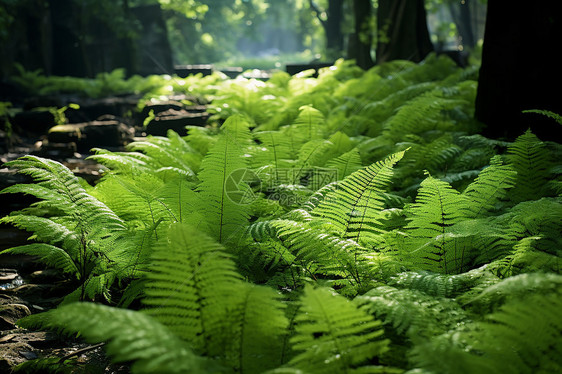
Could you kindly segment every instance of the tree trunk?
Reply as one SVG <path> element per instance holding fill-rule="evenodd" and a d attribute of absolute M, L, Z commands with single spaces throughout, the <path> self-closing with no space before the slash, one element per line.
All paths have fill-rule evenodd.
<path fill-rule="evenodd" d="M 562 4 L 558 2 L 530 2 L 523 6 L 509 6 L 499 1 L 489 0 L 485 30 L 482 63 L 480 70 L 475 110 L 476 118 L 488 126 L 482 133 L 488 137 L 514 139 L 530 127 L 535 134 L 541 138 L 562 142 L 562 126 L 550 119 L 540 116 L 520 113 L 524 110 L 533 109 L 549 110 L 561 114 L 562 108 L 559 92 L 562 86 L 562 75 L 558 53 L 558 47 L 562 33 Z"/>
<path fill-rule="evenodd" d="M 342 32 L 343 10 L 343 0 L 329 0 L 329 6 L 327 11 L 328 17 L 325 24 L 325 29 L 327 41 L 327 45 L 326 46 L 329 54 L 336 56 L 341 56 L 344 44 L 344 37 Z"/>
<path fill-rule="evenodd" d="M 349 53 L 348 51 L 349 58 L 354 59 L 358 66 L 366 70 L 374 66 L 374 63 L 371 54 L 372 38 L 372 6 L 370 0 L 353 0 L 353 10 L 355 23 L 354 28 L 354 34 L 351 35 L 350 40 Z"/>
<path fill-rule="evenodd" d="M 343 50 L 344 42 L 344 36 L 342 30 L 342 24 L 344 15 L 343 10 L 344 0 L 328 0 L 328 7 L 325 12 L 327 16 L 325 20 L 321 15 L 323 12 L 313 0 L 309 0 L 310 8 L 314 11 L 324 30 L 326 38 L 326 47 L 328 58 L 336 58 L 340 57 Z"/>
<path fill-rule="evenodd" d="M 423 0 L 379 0 L 379 5 L 377 17 L 378 38 L 377 47 L 377 63 L 400 59 L 410 60 L 416 62 L 423 60 L 433 49 L 427 26 L 425 6 Z"/>

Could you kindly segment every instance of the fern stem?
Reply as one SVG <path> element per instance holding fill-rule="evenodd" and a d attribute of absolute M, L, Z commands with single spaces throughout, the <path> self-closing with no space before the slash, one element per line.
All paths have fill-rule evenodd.
<path fill-rule="evenodd" d="M 225 142 L 223 163 L 224 167 L 222 168 L 223 176 L 221 186 L 220 210 L 220 217 L 219 228 L 218 243 L 222 243 L 223 222 L 224 216 L 225 193 L 226 177 L 227 179 L 226 170 L 228 149 L 229 143 Z"/>

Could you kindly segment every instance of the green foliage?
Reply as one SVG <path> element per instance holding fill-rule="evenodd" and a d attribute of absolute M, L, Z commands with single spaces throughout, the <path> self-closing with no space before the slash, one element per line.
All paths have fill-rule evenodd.
<path fill-rule="evenodd" d="M 106 342 L 106 351 L 117 362 L 134 362 L 130 370 L 135 373 L 152 373 L 156 372 L 177 373 L 183 373 L 192 371 L 204 373 L 216 373 L 221 372 L 215 363 L 195 355 L 188 343 L 182 340 L 170 330 L 153 318 L 143 313 L 89 303 L 73 303 L 45 313 L 32 316 L 19 322 L 22 327 L 51 329 L 66 334 L 73 335 L 79 332 L 88 341 L 92 343 Z"/>
<path fill-rule="evenodd" d="M 366 361 L 385 352 L 388 348 L 388 341 L 380 339 L 382 332 L 380 328 L 381 323 L 359 309 L 349 301 L 339 295 L 333 295 L 329 289 L 322 288 L 314 289 L 310 286 L 306 286 L 301 301 L 301 311 L 295 320 L 295 326 L 296 334 L 291 340 L 294 349 L 301 352 L 292 359 L 288 364 L 308 373 L 317 373 L 376 372 L 380 368 L 365 366 Z"/>
<path fill-rule="evenodd" d="M 336 190 L 328 194 L 324 199 L 311 213 L 329 221 L 340 235 L 345 238 L 351 238 L 360 244 L 369 239 L 369 236 L 380 234 L 382 230 L 380 212 L 384 206 L 384 198 L 382 194 L 390 182 L 393 165 L 401 159 L 404 151 L 390 156 L 384 160 L 352 174 L 339 183 Z"/>
<path fill-rule="evenodd" d="M 30 208 L 19 211 L 1 219 L 2 222 L 10 223 L 34 234 L 29 238 L 38 242 L 8 249 L 6 253 L 25 253 L 38 256 L 39 260 L 64 272 L 78 279 L 80 287 L 77 293 L 82 301 L 86 296 L 91 298 L 99 294 L 107 294 L 108 286 L 119 271 L 113 267 L 128 266 L 122 262 L 121 252 L 123 248 L 115 243 L 128 239 L 126 223 L 104 204 L 87 193 L 70 170 L 57 162 L 33 156 L 26 156 L 6 164 L 19 172 L 30 176 L 36 183 L 15 185 L 5 188 L 1 193 L 22 193 L 34 196 L 40 200 Z M 70 299 L 77 298 L 72 293 Z"/>
<path fill-rule="evenodd" d="M 32 232 L 31 243 L 7 251 L 38 255 L 40 260 L 77 279 L 78 290 L 66 299 L 91 299 L 111 291 L 123 295 L 121 300 L 105 299 L 121 308 L 84 303 L 72 304 L 22 320 L 21 326 L 59 330 L 79 335 L 92 342 L 104 342 L 114 360 L 130 362 L 132 372 L 313 373 L 432 372 L 436 373 L 527 372 L 560 372 L 560 290 L 562 206 L 556 183 L 560 181 L 560 145 L 541 141 L 528 131 L 512 143 L 483 138 L 473 118 L 476 69 L 460 70 L 447 60 L 430 56 L 422 65 L 398 60 L 363 72 L 342 60 L 316 78 L 278 74 L 267 82 L 239 79 L 213 89 L 215 118 L 221 127 L 191 127 L 184 138 L 171 131 L 167 137 L 151 137 L 131 143 L 125 152 L 98 150 L 91 158 L 106 167 L 102 179 L 94 186 L 87 186 L 60 164 L 28 155 L 7 165 L 31 176 L 35 183 L 10 187 L 3 192 L 29 193 L 41 201 L 0 220 Z M 124 306 L 140 305 L 139 311 L 124 310 Z M 44 364 L 54 370 L 53 360 L 46 357 Z"/>
<path fill-rule="evenodd" d="M 548 170 L 550 166 L 549 153 L 542 142 L 533 134 L 528 130 L 526 133 L 518 137 L 514 143 L 508 149 L 509 159 L 517 174 L 516 184 L 512 192 L 512 197 L 516 202 L 535 199 L 542 195 L 541 191 L 544 187 L 548 179 Z"/>
<path fill-rule="evenodd" d="M 463 242 L 463 238 L 456 237 L 451 229 L 455 224 L 461 222 L 464 218 L 462 212 L 465 202 L 461 195 L 446 183 L 430 176 L 421 183 L 416 202 L 406 209 L 410 222 L 404 227 L 406 234 L 403 245 L 406 252 L 410 254 L 412 261 L 423 269 L 437 271 L 447 274 L 460 272 L 465 269 L 469 254 Z"/>

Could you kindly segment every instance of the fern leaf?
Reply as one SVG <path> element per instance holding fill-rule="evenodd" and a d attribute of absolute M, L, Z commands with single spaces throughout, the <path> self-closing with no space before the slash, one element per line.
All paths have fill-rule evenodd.
<path fill-rule="evenodd" d="M 309 185 L 312 190 L 317 190 L 327 184 L 333 182 L 341 180 L 345 178 L 362 167 L 362 162 L 358 151 L 355 147 L 354 149 L 328 161 L 325 165 L 323 169 L 318 170 L 317 172 L 313 172 Z"/>
<path fill-rule="evenodd" d="M 382 320 L 385 324 L 390 326 L 399 334 L 414 337 L 421 335 L 428 337 L 445 332 L 467 319 L 466 313 L 454 300 L 433 297 L 415 290 L 401 290 L 387 286 L 380 286 L 354 299 L 354 302 L 361 306 L 376 318 Z"/>
<path fill-rule="evenodd" d="M 217 373 L 222 371 L 216 363 L 193 353 L 188 343 L 181 340 L 170 330 L 151 317 L 140 312 L 116 308 L 90 303 L 74 303 L 43 313 L 30 316 L 19 321 L 18 325 L 29 329 L 34 328 L 40 328 L 58 331 L 67 334 L 79 334 L 91 343 L 106 342 L 106 350 L 108 355 L 112 357 L 115 362 L 133 362 L 131 369 L 132 373 L 144 374 L 153 373 L 185 373 L 189 372 L 206 373 Z"/>
<path fill-rule="evenodd" d="M 183 175 L 193 177 L 198 169 L 201 157 L 187 142 L 176 133 L 170 130 L 167 137 L 149 136 L 144 141 L 136 141 L 127 145 L 127 151 L 133 151 L 142 152 L 150 158 L 149 165 L 154 169 L 172 166 L 181 171 Z"/>
<path fill-rule="evenodd" d="M 467 265 L 470 255 L 462 242 L 462 237 L 458 238 L 453 234 L 452 227 L 463 220 L 464 216 L 461 212 L 465 202 L 461 195 L 448 184 L 430 176 L 422 182 L 415 203 L 407 209 L 409 223 L 404 227 L 408 235 L 405 242 L 405 249 L 417 264 L 421 265 L 425 270 L 435 271 L 447 274 L 461 272 Z"/>
<path fill-rule="evenodd" d="M 289 166 L 288 160 L 292 159 L 294 155 L 291 155 L 291 145 L 288 137 L 284 136 L 283 132 L 277 131 L 265 131 L 261 132 L 255 133 L 255 137 L 261 142 L 261 147 L 257 147 L 253 154 L 255 166 L 260 167 L 266 165 L 272 165 L 276 170 Z M 275 184 L 281 183 L 278 175 L 276 175 Z"/>
<path fill-rule="evenodd" d="M 79 274 L 79 266 L 69 254 L 68 252 L 58 247 L 44 243 L 35 243 L 31 244 L 23 245 L 7 249 L 1 253 L 22 254 L 34 256 L 38 256 L 38 260 L 46 265 L 51 266 L 64 272 L 76 276 Z"/>
<path fill-rule="evenodd" d="M 528 130 L 526 133 L 518 137 L 514 143 L 508 148 L 509 160 L 511 165 L 517 173 L 515 186 L 511 191 L 512 199 L 517 202 L 536 199 L 542 196 L 542 191 L 549 178 L 548 170 L 550 166 L 550 160 L 549 153 L 542 142 L 533 134 Z"/>
<path fill-rule="evenodd" d="M 484 321 L 468 325 L 436 337 L 415 347 L 412 352 L 412 360 L 418 366 L 434 372 L 475 373 L 494 373 L 498 372 L 521 373 L 544 372 L 559 372 L 562 367 L 562 347 L 559 343 L 562 329 L 562 319 L 559 311 L 562 306 L 562 300 L 558 291 L 541 295 L 528 295 L 523 298 L 517 298 L 503 305 L 499 311 L 487 316 Z"/>
<path fill-rule="evenodd" d="M 405 152 L 398 152 L 379 162 L 353 173 L 337 185 L 336 191 L 329 193 L 321 203 L 311 213 L 332 222 L 344 238 L 353 238 L 356 242 L 361 242 L 366 239 L 381 232 L 379 213 L 384 208 L 384 201 L 382 194 L 389 183 L 392 176 L 392 168 L 403 156 Z"/>
<path fill-rule="evenodd" d="M 516 177 L 516 172 L 510 166 L 502 165 L 500 157 L 496 156 L 490 161 L 490 166 L 483 170 L 472 184 L 470 184 L 462 194 L 469 200 L 465 207 L 466 208 L 465 215 L 469 218 L 476 218 L 481 217 L 486 213 L 496 208 L 496 204 L 507 194 L 506 190 L 514 186 Z"/>
<path fill-rule="evenodd" d="M 281 364 L 282 357 L 281 344 L 287 328 L 288 322 L 284 314 L 283 305 L 280 300 L 280 295 L 268 287 L 246 284 L 238 292 L 236 301 L 231 309 L 229 317 L 232 321 L 223 332 L 231 337 L 230 342 L 231 346 L 226 350 L 227 361 L 231 361 L 236 371 L 243 373 L 261 373 L 265 370 L 277 367 Z"/>
<path fill-rule="evenodd" d="M 461 274 L 447 275 L 423 271 L 404 272 L 392 277 L 388 283 L 395 287 L 419 291 L 432 296 L 444 298 L 451 298 L 456 297 L 464 293 L 481 284 L 489 285 L 497 282 L 500 280 L 491 274 L 485 266 Z"/>
<path fill-rule="evenodd" d="M 360 269 L 363 261 L 361 254 L 362 248 L 355 241 L 328 234 L 324 230 L 310 227 L 306 224 L 288 220 L 277 220 L 270 223 L 276 228 L 278 237 L 282 242 L 295 256 L 295 262 L 299 263 L 309 274 L 325 274 L 342 280 L 347 284 L 355 287 L 360 286 L 363 280 L 363 273 Z"/>
<path fill-rule="evenodd" d="M 554 120 L 559 124 L 562 125 L 562 116 L 558 114 L 551 111 L 545 110 L 525 110 L 521 112 L 524 113 L 534 113 L 543 115 Z"/>
<path fill-rule="evenodd" d="M 224 248 L 202 233 L 192 227 L 176 223 L 171 226 L 165 241 L 155 248 L 150 269 L 145 286 L 146 297 L 143 302 L 149 307 L 146 312 L 174 331 L 178 336 L 191 343 L 200 352 L 212 355 L 222 352 L 223 346 L 224 330 L 229 321 L 227 308 L 229 304 L 228 300 L 239 292 L 240 278 L 236 272 L 234 263 L 224 252 Z"/>
<path fill-rule="evenodd" d="M 366 364 L 368 360 L 385 352 L 388 348 L 388 340 L 381 340 L 381 323 L 363 311 L 358 309 L 354 304 L 342 297 L 334 294 L 328 289 L 322 288 L 315 289 L 307 285 L 301 300 L 301 309 L 295 320 L 296 322 L 295 328 L 296 334 L 291 340 L 294 350 L 301 352 L 289 362 L 289 366 L 298 368 L 308 373 L 345 373 Z"/>
<path fill-rule="evenodd" d="M 291 133 L 295 134 L 299 142 L 303 143 L 322 138 L 323 136 L 324 115 L 318 110 L 309 105 L 299 107 L 299 114 L 290 129 Z"/>
<path fill-rule="evenodd" d="M 14 214 L 0 219 L 0 223 L 6 223 L 27 231 L 33 232 L 33 236 L 28 239 L 55 245 L 76 240 L 73 236 L 74 232 L 64 225 L 56 222 L 48 218 L 36 216 L 19 214 Z"/>
<path fill-rule="evenodd" d="M 234 172 L 238 171 L 243 173 L 247 166 L 244 156 L 250 139 L 250 134 L 247 123 L 235 118 L 231 121 L 227 120 L 223 126 L 225 131 L 220 135 L 218 140 L 203 160 L 198 177 L 201 182 L 196 189 L 199 194 L 199 203 L 196 207 L 196 211 L 204 214 L 197 216 L 197 220 L 202 219 L 206 226 L 209 233 L 217 240 L 222 243 L 234 240 L 242 234 L 248 219 L 248 206 L 232 198 L 235 195 L 249 193 L 248 187 L 240 175 Z M 228 130 L 232 123 L 236 128 Z M 245 130 L 239 127 L 245 125 Z M 227 182 L 230 186 L 227 192 Z M 190 222 L 194 224 L 199 224 L 199 222 Z"/>
<path fill-rule="evenodd" d="M 102 203 L 87 193 L 70 170 L 63 165 L 55 161 L 33 156 L 25 156 L 19 159 L 6 163 L 7 166 L 17 169 L 19 173 L 30 175 L 36 183 L 35 185 L 15 185 L 3 190 L 3 193 L 23 192 L 32 194 L 37 197 L 51 200 L 51 204 L 56 207 L 58 205 L 63 209 L 78 216 L 81 223 L 88 227 L 97 227 L 103 232 L 114 230 L 121 230 L 125 228 L 124 222 Z"/>
<path fill-rule="evenodd" d="M 482 292 L 468 302 L 473 305 L 477 305 L 479 311 L 496 309 L 497 306 L 503 304 L 507 301 L 520 299 L 530 294 L 537 295 L 554 292 L 562 288 L 562 276 L 557 274 L 547 273 L 526 273 L 507 278 L 482 290 Z"/>

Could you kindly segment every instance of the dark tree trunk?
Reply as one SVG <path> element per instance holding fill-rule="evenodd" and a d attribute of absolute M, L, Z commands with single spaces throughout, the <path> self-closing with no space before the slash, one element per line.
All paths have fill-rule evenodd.
<path fill-rule="evenodd" d="M 350 36 L 349 58 L 354 59 L 358 66 L 366 70 L 374 66 L 374 63 L 371 54 L 372 38 L 372 6 L 370 0 L 353 0 L 353 10 L 355 23 L 354 28 L 354 33 Z"/>
<path fill-rule="evenodd" d="M 509 5 L 495 0 L 488 0 L 488 6 L 483 51 L 475 109 L 476 118 L 487 125 L 483 134 L 490 137 L 513 139 L 530 127 L 534 133 L 542 139 L 562 142 L 562 126 L 551 120 L 540 116 L 520 113 L 524 110 L 533 109 L 549 110 L 561 114 L 562 104 L 559 93 L 562 86 L 562 72 L 558 55 L 558 48 L 562 31 L 562 2 L 529 2 L 522 6 Z"/>
<path fill-rule="evenodd" d="M 377 17 L 378 38 L 377 47 L 377 63 L 399 59 L 403 59 L 418 62 L 424 59 L 433 49 L 427 26 L 425 6 L 423 0 L 380 0 Z"/>
<path fill-rule="evenodd" d="M 343 0 L 329 0 L 329 5 L 327 13 L 328 15 L 326 22 L 325 30 L 327 39 L 327 49 L 334 54 L 339 54 L 343 51 L 344 41 L 344 37 L 342 32 L 343 10 Z"/>
<path fill-rule="evenodd" d="M 343 50 L 344 44 L 344 36 L 342 30 L 342 25 L 344 13 L 343 10 L 344 0 L 328 0 L 328 7 L 326 10 L 327 17 L 325 19 L 320 16 L 322 12 L 313 0 L 309 0 L 310 7 L 314 11 L 324 30 L 326 38 L 326 49 L 331 57 L 340 57 Z"/>

